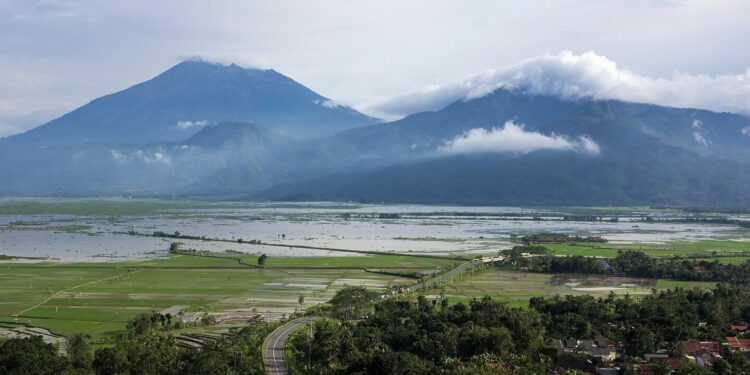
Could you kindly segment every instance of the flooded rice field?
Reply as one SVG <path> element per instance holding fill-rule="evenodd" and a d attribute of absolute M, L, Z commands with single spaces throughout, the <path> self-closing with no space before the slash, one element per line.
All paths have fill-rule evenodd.
<path fill-rule="evenodd" d="M 741 241 L 750 241 L 750 232 L 736 225 L 699 222 L 676 222 L 692 215 L 672 210 L 634 209 L 584 209 L 440 206 L 418 205 L 384 205 L 341 203 L 282 203 L 209 202 L 112 199 L 2 199 L 0 203 L 0 254 L 16 256 L 49 258 L 64 261 L 100 261 L 147 258 L 164 256 L 173 239 L 127 234 L 160 232 L 221 239 L 225 241 L 180 240 L 185 248 L 212 251 L 230 250 L 251 253 L 264 253 L 274 256 L 357 256 L 362 254 L 302 248 L 296 246 L 383 252 L 438 254 L 465 253 L 493 253 L 513 245 L 512 237 L 541 232 L 563 232 L 573 234 L 602 236 L 614 243 L 663 243 L 673 241 L 698 241 L 715 239 Z M 749 220 L 746 216 L 711 214 L 715 217 Z M 246 243 L 255 240 L 266 245 Z"/>

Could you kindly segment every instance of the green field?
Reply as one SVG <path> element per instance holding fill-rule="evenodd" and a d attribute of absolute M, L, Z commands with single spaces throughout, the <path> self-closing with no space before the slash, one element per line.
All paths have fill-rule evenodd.
<path fill-rule="evenodd" d="M 700 288 L 712 288 L 717 284 L 714 282 L 688 281 L 673 280 L 663 279 L 659 279 L 656 286 L 657 289 L 687 288 L 699 287 Z"/>
<path fill-rule="evenodd" d="M 146 236 L 161 228 L 158 220 L 165 219 L 170 230 L 194 231 L 210 220 L 216 241 L 232 246 L 236 233 L 257 233 L 265 243 L 263 250 L 276 245 L 262 226 L 272 223 L 309 221 L 316 229 L 310 233 L 310 246 L 296 246 L 313 250 L 320 240 L 342 236 L 378 241 L 382 238 L 398 241 L 428 242 L 435 253 L 454 254 L 455 259 L 420 256 L 415 253 L 393 254 L 356 250 L 325 257 L 268 257 L 263 267 L 258 266 L 258 254 L 232 252 L 205 253 L 197 241 L 191 242 L 198 255 L 174 255 L 158 259 L 92 263 L 21 263 L 0 260 L 0 323 L 26 324 L 46 328 L 57 334 L 86 333 L 91 335 L 96 345 L 108 344 L 137 314 L 155 311 L 183 311 L 190 318 L 204 312 L 225 316 L 249 317 L 257 314 L 272 319 L 327 301 L 345 285 L 363 285 L 376 289 L 413 284 L 417 275 L 450 269 L 479 253 L 494 254 L 514 240 L 506 234 L 490 235 L 470 229 L 444 238 L 437 226 L 468 225 L 466 217 L 458 221 L 449 214 L 405 215 L 395 220 L 382 220 L 374 213 L 355 213 L 357 226 L 369 220 L 385 231 L 375 233 L 350 231 L 349 221 L 340 217 L 349 210 L 359 209 L 359 205 L 190 201 L 185 200 L 105 198 L 83 199 L 15 199 L 0 199 L 0 216 L 11 215 L 0 230 L 31 235 L 31 231 L 65 233 L 74 241 L 104 233 L 125 233 L 146 223 Z M 463 276 L 443 288 L 427 291 L 431 295 L 445 294 L 450 301 L 463 301 L 487 295 L 524 307 L 530 297 L 572 294 L 605 296 L 609 293 L 643 295 L 654 289 L 677 287 L 707 287 L 714 284 L 597 276 L 547 275 L 493 269 L 489 271 Z M 613 244 L 544 244 L 556 255 L 615 257 L 619 249 L 641 250 L 654 257 L 687 256 L 733 264 L 743 263 L 750 258 L 750 243 L 729 240 L 747 238 L 747 232 L 738 229 L 722 232 L 711 240 L 692 242 Z M 569 208 L 572 213 L 618 214 L 657 211 L 644 207 Z M 435 231 L 417 230 L 391 233 L 389 225 L 412 224 L 435 226 Z M 476 219 L 477 228 L 503 228 L 502 222 Z M 228 318 L 218 328 L 239 323 Z M 8 245 L 3 251 L 24 252 Z M 275 212 L 274 208 L 294 209 Z M 305 303 L 297 303 L 301 294 Z M 228 226 L 217 231 L 216 226 Z"/>
<path fill-rule="evenodd" d="M 338 290 L 346 285 L 364 285 L 376 289 L 413 283 L 413 279 L 369 272 L 353 267 L 365 264 L 387 270 L 391 267 L 407 267 L 411 270 L 426 271 L 441 266 L 450 266 L 450 262 L 430 258 L 400 257 L 279 258 L 271 268 L 273 259 L 269 257 L 268 268 L 263 269 L 240 264 L 234 259 L 227 259 L 178 255 L 164 259 L 110 263 L 34 264 L 0 263 L 0 321 L 21 323 L 47 328 L 58 334 L 81 332 L 89 334 L 99 343 L 106 343 L 125 327 L 126 322 L 138 314 L 169 309 L 173 307 L 190 312 L 228 312 L 251 315 L 256 313 L 273 319 L 292 312 L 299 307 L 298 297 L 303 294 L 306 306 L 326 302 Z M 353 258 L 360 259 L 356 264 L 347 260 Z M 405 268 L 394 268 L 395 273 Z"/>
<path fill-rule="evenodd" d="M 434 289 L 426 293 L 431 296 L 436 296 L 442 294 L 451 302 L 467 301 L 473 298 L 479 298 L 486 296 L 506 301 L 515 306 L 527 306 L 528 300 L 533 297 L 548 297 L 556 295 L 591 295 L 605 298 L 609 293 L 637 295 L 649 294 L 654 289 L 664 289 L 678 287 L 688 288 L 693 287 L 710 288 L 716 283 L 704 282 L 690 282 L 614 276 L 545 274 L 504 270 L 495 268 L 491 268 L 487 270 L 467 275 L 440 289 Z"/>
<path fill-rule="evenodd" d="M 270 268 L 368 268 L 439 268 L 446 269 L 451 268 L 463 262 L 460 260 L 454 260 L 426 257 L 421 257 L 405 255 L 369 255 L 367 256 L 341 256 L 319 257 L 269 257 L 265 263 L 265 267 Z M 257 256 L 253 255 L 243 255 L 241 258 L 250 264 L 257 264 Z"/>
<path fill-rule="evenodd" d="M 35 215 L 46 214 L 90 216 L 94 217 L 101 216 L 150 215 L 164 212 L 166 210 L 232 207 L 227 204 L 183 200 L 177 201 L 150 199 L 93 198 L 79 199 L 66 199 L 14 198 L 12 199 L 0 200 L 0 215 Z"/>
<path fill-rule="evenodd" d="M 250 202 L 232 202 L 192 200 L 182 199 L 176 200 L 149 198 L 122 198 L 114 197 L 92 198 L 15 198 L 0 198 L 0 215 L 71 215 L 97 217 L 138 216 L 172 213 L 177 210 L 232 209 L 247 207 L 284 208 L 336 209 L 346 210 L 356 209 L 360 205 L 352 204 L 324 204 L 282 203 L 270 202 L 266 203 Z M 187 213 L 182 211 L 181 216 Z M 217 217 L 213 213 L 211 217 Z"/>
<path fill-rule="evenodd" d="M 640 250 L 650 256 L 659 257 L 682 256 L 699 256 L 709 258 L 713 255 L 717 255 L 716 259 L 722 261 L 722 257 L 727 257 L 726 263 L 743 263 L 739 259 L 750 259 L 750 242 L 746 242 L 723 240 L 706 240 L 693 242 L 683 241 L 678 241 L 661 244 L 635 243 L 621 244 L 606 243 L 600 244 L 577 244 L 573 245 L 564 243 L 544 244 L 554 255 L 573 255 L 592 256 L 612 258 L 617 255 L 618 250 Z"/>

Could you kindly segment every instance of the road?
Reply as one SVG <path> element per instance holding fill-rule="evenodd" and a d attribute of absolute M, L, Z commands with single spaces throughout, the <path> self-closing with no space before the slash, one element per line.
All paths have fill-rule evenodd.
<path fill-rule="evenodd" d="M 303 326 L 312 321 L 319 319 L 319 316 L 307 316 L 289 322 L 274 331 L 265 342 L 262 351 L 265 370 L 267 375 L 289 375 L 290 373 L 285 364 L 283 356 L 283 349 L 286 339 Z"/>
<path fill-rule="evenodd" d="M 433 286 L 437 284 L 441 283 L 449 279 L 458 274 L 459 274 L 476 265 L 481 264 L 481 259 L 474 259 L 464 263 L 436 277 L 414 285 L 406 290 L 409 292 L 425 289 L 429 289 Z"/>
<path fill-rule="evenodd" d="M 268 375 L 289 375 L 290 373 L 285 364 L 283 356 L 283 349 L 286 339 L 293 333 L 309 322 L 319 319 L 319 316 L 309 316 L 290 321 L 273 332 L 271 334 L 264 344 L 263 351 L 263 357 L 266 373 Z M 410 292 L 424 289 L 428 289 L 434 285 L 449 279 L 454 276 L 463 272 L 469 268 L 481 263 L 480 259 L 475 259 L 464 263 L 432 279 L 414 285 L 406 290 Z M 386 295 L 386 297 L 392 297 L 392 295 Z"/>

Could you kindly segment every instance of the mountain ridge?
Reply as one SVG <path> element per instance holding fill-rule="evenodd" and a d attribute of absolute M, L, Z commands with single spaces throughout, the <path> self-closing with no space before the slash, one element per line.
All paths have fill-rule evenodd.
<path fill-rule="evenodd" d="M 68 122 L 53 122 L 21 135 L 0 140 L 0 195 L 63 195 L 230 196 L 248 199 L 311 199 L 427 203 L 563 205 L 613 204 L 736 205 L 750 207 L 750 163 L 750 137 L 744 131 L 750 127 L 750 118 L 740 115 L 611 100 L 569 99 L 502 89 L 472 100 L 458 100 L 437 111 L 417 113 L 386 124 L 334 103 L 278 72 L 190 61 L 181 63 L 146 82 L 98 99 L 62 117 Z M 89 119 L 79 125 L 70 118 Z M 114 128 L 127 134 L 106 131 Z M 464 147 L 450 148 L 463 141 Z"/>
<path fill-rule="evenodd" d="M 153 78 L 117 92 L 100 97 L 54 120 L 21 134 L 0 139 L 3 144 L 24 143 L 88 143 L 107 142 L 141 144 L 152 142 L 182 141 L 204 124 L 226 121 L 253 121 L 264 124 L 288 135 L 317 135 L 333 133 L 347 128 L 379 121 L 347 107 L 322 104 L 329 100 L 295 81 L 273 70 L 246 69 L 235 65 L 223 65 L 198 61 L 184 61 Z"/>

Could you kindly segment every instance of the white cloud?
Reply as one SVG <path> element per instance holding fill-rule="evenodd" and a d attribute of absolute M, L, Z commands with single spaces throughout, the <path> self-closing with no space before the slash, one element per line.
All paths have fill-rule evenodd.
<path fill-rule="evenodd" d="M 579 149 L 586 153 L 590 154 L 595 155 L 600 153 L 600 146 L 592 139 L 589 136 L 585 135 L 579 137 L 579 145 L 580 145 Z"/>
<path fill-rule="evenodd" d="M 743 73 L 711 76 L 674 72 L 671 78 L 653 78 L 636 74 L 620 67 L 612 60 L 592 52 L 576 55 L 568 50 L 555 54 L 547 54 L 522 61 L 514 65 L 469 76 L 462 81 L 444 85 L 432 85 L 421 90 L 385 101 L 373 108 L 377 112 L 393 115 L 404 115 L 422 111 L 437 110 L 457 100 L 469 100 L 481 97 L 501 88 L 521 91 L 526 93 L 552 95 L 571 100 L 584 98 L 613 99 L 678 107 L 693 107 L 721 111 L 750 114 L 750 69 Z"/>
<path fill-rule="evenodd" d="M 708 142 L 705 137 L 704 135 L 699 132 L 693 132 L 693 137 L 695 141 L 704 147 L 708 147 Z"/>
<path fill-rule="evenodd" d="M 177 126 L 181 128 L 182 129 L 187 129 L 193 127 L 202 127 L 208 125 L 208 123 L 206 120 L 194 121 L 186 120 L 182 120 L 177 122 Z"/>
<path fill-rule="evenodd" d="M 695 141 L 704 147 L 708 147 L 709 143 L 706 138 L 706 132 L 704 131 L 702 122 L 700 120 L 694 119 L 691 126 L 693 130 L 693 137 Z"/>
<path fill-rule="evenodd" d="M 322 106 L 326 108 L 333 109 L 341 107 L 341 108 L 345 108 L 346 106 L 329 99 L 322 100 L 318 99 L 316 99 L 313 104 L 317 104 Z"/>
<path fill-rule="evenodd" d="M 110 154 L 115 162 L 122 163 L 134 159 L 151 164 L 162 164 L 169 165 L 172 161 L 170 156 L 162 150 L 159 150 L 152 153 L 144 151 L 140 149 L 133 151 L 131 155 L 124 154 L 114 149 L 110 149 Z"/>
<path fill-rule="evenodd" d="M 195 0 L 127 1 L 66 0 L 70 7 L 40 9 L 41 1 L 1 0 L 0 4 L 0 83 L 0 97 L 18 100 L 17 110 L 0 114 L 13 115 L 60 108 L 55 115 L 33 125 L 5 121 L 26 130 L 99 97 L 138 83 L 171 67 L 180 56 L 197 55 L 245 66 L 268 65 L 315 90 L 362 110 L 386 99 L 432 83 L 446 83 L 488 67 L 505 66 L 545 52 L 566 49 L 581 52 L 593 49 L 616 59 L 633 71 L 652 76 L 670 76 L 672 69 L 713 74 L 745 71 L 750 60 L 750 48 L 741 48 L 750 32 L 750 2 L 741 0 L 714 1 L 648 0 L 574 1 L 474 1 L 470 7 L 463 1 L 391 0 L 372 2 L 333 1 L 324 6 L 311 1 L 228 0 L 219 7 Z M 38 80 L 48 87 L 25 87 Z M 20 82 L 22 87 L 8 84 L 12 81 Z M 31 78 L 14 80 L 20 74 Z"/>
<path fill-rule="evenodd" d="M 571 139 L 566 136 L 554 134 L 546 135 L 538 132 L 526 131 L 522 125 L 507 121 L 502 128 L 494 128 L 489 131 L 483 128 L 472 129 L 446 142 L 440 147 L 440 151 L 451 154 L 480 153 L 526 153 L 538 150 L 568 150 L 595 155 L 600 152 L 600 147 L 594 140 L 587 136 L 581 136 L 576 139 Z"/>
<path fill-rule="evenodd" d="M 271 69 L 272 67 L 269 61 L 257 58 L 257 57 L 223 53 L 201 53 L 203 54 L 184 55 L 179 58 L 180 61 L 193 61 L 204 62 L 223 65 L 226 66 L 233 65 L 237 65 L 245 69 L 255 69 L 264 70 Z"/>
<path fill-rule="evenodd" d="M 112 149 L 110 149 L 110 153 L 112 157 L 115 161 L 120 162 L 124 161 L 126 158 L 124 155 L 116 150 Z"/>
<path fill-rule="evenodd" d="M 744 135 L 750 136 L 750 126 L 746 127 L 742 129 L 741 128 L 741 133 Z"/>
<path fill-rule="evenodd" d="M 171 164 L 171 157 L 167 154 L 162 151 L 158 151 L 151 154 L 143 152 L 143 151 L 139 149 L 134 152 L 134 156 L 140 160 L 152 164 L 158 163 L 167 164 Z"/>

